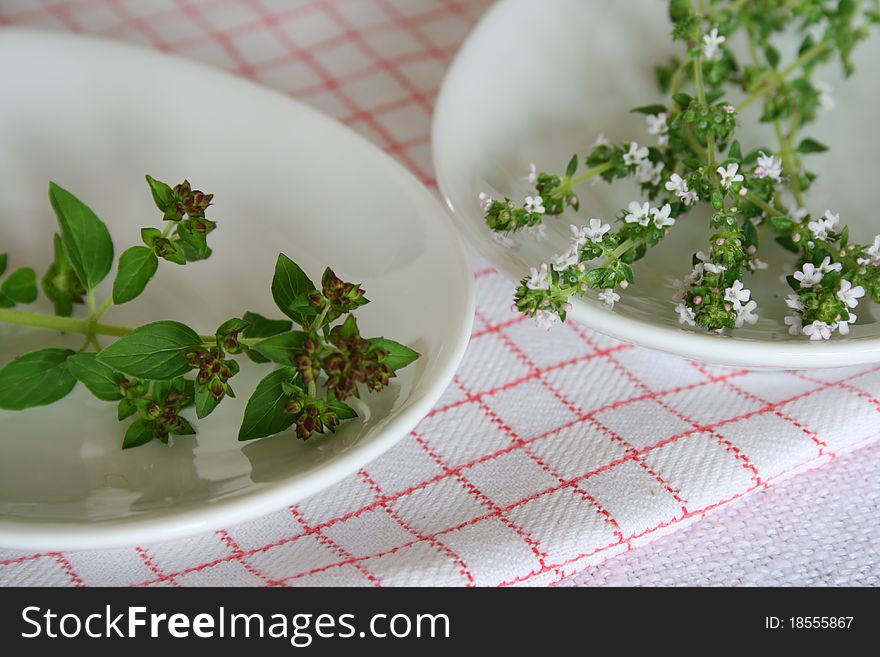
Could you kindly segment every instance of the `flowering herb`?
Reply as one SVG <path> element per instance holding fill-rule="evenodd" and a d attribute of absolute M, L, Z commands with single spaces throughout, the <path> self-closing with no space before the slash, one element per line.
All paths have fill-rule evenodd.
<path fill-rule="evenodd" d="M 0 253 L 0 322 L 82 334 L 85 342 L 79 352 L 49 347 L 19 356 L 0 370 L 0 409 L 17 410 L 47 405 L 61 400 L 80 382 L 98 399 L 115 404 L 119 421 L 132 420 L 124 434 L 123 449 L 197 432 L 185 415 L 192 409 L 197 418 L 208 417 L 225 398 L 236 396 L 231 383 L 241 368 L 236 357 L 245 356 L 258 363 L 282 366 L 264 377 L 247 403 L 238 439 L 249 440 L 274 435 L 292 427 L 302 440 L 335 428 L 358 415 L 345 401 L 362 393 L 381 391 L 399 371 L 420 357 L 413 349 L 385 338 L 364 338 L 352 313 L 368 302 L 360 285 L 342 280 L 328 267 L 318 288 L 298 265 L 281 253 L 278 258 L 270 291 L 285 319 L 268 319 L 251 311 L 222 323 L 213 335 L 201 335 L 180 321 L 157 321 L 133 329 L 99 323 L 110 306 L 131 302 L 143 292 L 163 260 L 182 266 L 211 257 L 208 237 L 218 225 L 206 217 L 214 196 L 193 189 L 188 181 L 172 187 L 147 175 L 147 181 L 165 227 L 141 229 L 143 245 L 130 248 L 120 255 L 110 298 L 98 305 L 94 291 L 113 269 L 114 249 L 108 229 L 90 208 L 66 190 L 50 182 L 49 195 L 60 230 L 54 238 L 54 257 L 40 284 L 55 308 L 54 316 L 15 309 L 38 298 L 37 274 L 34 269 L 21 268 L 4 277 L 9 259 Z M 73 318 L 75 305 L 87 305 L 87 318 Z M 100 336 L 118 336 L 118 341 L 102 348 Z"/>
<path fill-rule="evenodd" d="M 533 163 L 526 178 L 534 189 L 521 204 L 483 192 L 478 199 L 487 224 L 501 241 L 508 241 L 515 232 L 540 230 L 546 217 L 580 209 L 575 187 L 594 177 L 610 182 L 632 178 L 639 186 L 641 197 L 620 210 L 613 223 L 592 217 L 584 226 L 571 226 L 570 249 L 533 268 L 516 289 L 514 307 L 547 329 L 567 317 L 572 297 L 594 293 L 611 309 L 635 278 L 632 266 L 696 207 L 709 206 L 712 235 L 706 247 L 694 255 L 689 272 L 678 282 L 674 304 L 680 323 L 719 333 L 757 322 L 757 302 L 746 284 L 751 273 L 768 266 L 758 258 L 759 232 L 771 231 L 777 242 L 799 257 L 787 280 L 792 290 L 786 302 L 792 313 L 785 319 L 791 333 L 826 341 L 836 332 L 845 336 L 856 319 L 855 309 L 864 297 L 880 303 L 880 234 L 869 244 L 850 243 L 849 230 L 832 210 L 810 214 L 805 197 L 817 176 L 805 167 L 805 159 L 829 148 L 803 132 L 821 111 L 834 106 L 828 86 L 814 77 L 818 66 L 837 59 L 848 77 L 853 71 L 852 52 L 880 19 L 879 0 L 700 0 L 671 0 L 669 7 L 673 39 L 684 45 L 684 57 L 656 69 L 659 85 L 668 100 L 631 110 L 645 115 L 647 131 L 657 142 L 647 147 L 634 141 L 612 145 L 601 135 L 585 159 L 587 169 L 578 175 L 580 159 L 574 155 L 563 174 L 540 172 Z M 774 127 L 776 144 L 760 144 L 746 151 L 735 136 L 742 113 L 760 100 L 764 106 L 757 120 Z M 798 32 L 802 43 L 790 63 L 784 64 L 773 39 L 783 32 Z M 748 43 L 747 59 L 741 60 L 729 46 L 736 32 Z M 736 88 L 746 95 L 736 106 L 724 96 Z"/>

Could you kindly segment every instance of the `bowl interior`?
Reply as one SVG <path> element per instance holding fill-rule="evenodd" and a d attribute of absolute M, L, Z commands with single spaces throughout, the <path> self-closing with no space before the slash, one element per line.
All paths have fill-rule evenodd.
<path fill-rule="evenodd" d="M 583 158 L 600 133 L 612 140 L 654 144 L 641 114 L 629 114 L 628 109 L 660 99 L 652 68 L 675 52 L 668 37 L 670 27 L 664 2 L 614 3 L 595 0 L 547 0 L 538 12 L 529 0 L 503 0 L 490 11 L 466 43 L 449 74 L 438 103 L 434 129 L 435 162 L 440 185 L 460 227 L 485 256 L 511 277 L 519 280 L 534 265 L 567 248 L 569 223 L 583 224 L 592 216 L 611 221 L 628 202 L 641 197 L 632 181 L 584 183 L 578 189 L 581 211 L 548 221 L 547 242 L 524 236 L 508 247 L 497 243 L 484 223 L 476 197 L 481 192 L 521 199 L 529 189 L 523 178 L 531 161 L 541 170 L 561 172 L 574 152 Z M 878 142 L 873 109 L 880 101 L 880 85 L 875 84 L 880 63 L 880 39 L 875 38 L 857 51 L 855 77 L 845 82 L 837 64 L 825 66 L 816 75 L 832 85 L 838 108 L 824 113 L 805 133 L 830 145 L 832 150 L 807 162 L 820 176 L 810 196 L 814 215 L 832 207 L 851 228 L 853 239 L 870 242 L 880 229 L 876 214 L 870 211 L 874 176 L 873 157 Z M 705 248 L 709 233 L 707 216 L 694 212 L 673 229 L 667 239 L 636 264 L 637 284 L 628 289 L 611 314 L 594 298 L 576 302 L 573 316 L 600 331 L 690 356 L 701 338 L 710 352 L 720 344 L 714 337 L 680 329 L 672 306 L 673 281 L 688 272 L 692 253 Z M 736 330 L 730 340 L 772 344 L 771 349 L 803 349 L 804 338 L 790 336 L 782 320 L 787 310 L 780 299 L 790 292 L 780 277 L 795 258 L 773 242 L 767 227 L 761 254 L 771 267 L 749 278 L 762 318 L 755 326 Z M 850 351 L 862 340 L 874 341 L 880 334 L 876 304 L 864 302 L 849 339 L 840 340 Z M 770 129 L 739 132 L 744 151 L 774 142 Z M 756 104 L 741 119 L 751 123 L 760 111 Z M 830 364 L 831 360 L 813 361 L 805 351 L 803 365 Z M 822 345 L 812 353 L 840 350 L 839 346 Z"/>
<path fill-rule="evenodd" d="M 111 308 L 103 322 L 132 326 L 162 318 L 182 320 L 203 334 L 249 309 L 273 318 L 282 316 L 272 302 L 270 286 L 277 254 L 283 250 L 317 280 L 328 263 L 346 280 L 362 281 L 371 301 L 357 315 L 364 335 L 383 335 L 415 347 L 423 356 L 382 393 L 355 403 L 362 417 L 332 434 L 302 443 L 289 433 L 243 444 L 236 438 L 245 404 L 259 379 L 273 367 L 242 363 L 242 373 L 232 381 L 238 398 L 224 402 L 212 416 L 197 422 L 199 435 L 168 448 L 158 443 L 123 452 L 114 407 L 95 400 L 82 387 L 52 408 L 0 413 L 0 544 L 31 542 L 82 546 L 97 528 L 161 517 L 167 523 L 149 525 L 149 537 L 247 518 L 272 509 L 265 505 L 290 503 L 336 481 L 387 449 L 428 411 L 447 384 L 467 342 L 472 318 L 471 278 L 463 249 L 435 200 L 408 173 L 372 145 L 332 121 L 277 94 L 200 65 L 125 46 L 71 37 L 11 31 L 0 34 L 0 72 L 6 91 L 0 114 L 0 240 L 12 267 L 31 265 L 42 271 L 48 266 L 56 223 L 46 195 L 48 180 L 56 181 L 85 200 L 109 226 L 118 253 L 139 241 L 139 228 L 162 223 L 142 176 L 147 173 L 172 182 L 188 177 L 196 187 L 215 193 L 213 258 L 183 268 L 164 262 L 144 295 L 129 305 Z M 47 344 L 80 348 L 80 338 L 0 325 L 0 362 Z M 103 544 L 137 538 L 107 533 Z M 97 296 L 108 295 L 112 273 Z M 37 308 L 50 311 L 44 299 Z"/>

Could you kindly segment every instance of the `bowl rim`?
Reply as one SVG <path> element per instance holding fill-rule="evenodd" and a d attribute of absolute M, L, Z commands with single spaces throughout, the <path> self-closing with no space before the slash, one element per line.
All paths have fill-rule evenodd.
<path fill-rule="evenodd" d="M 655 324 L 617 313 L 590 299 L 573 298 L 569 317 L 589 328 L 612 338 L 708 364 L 753 369 L 802 370 L 865 365 L 880 362 L 880 335 L 854 338 L 838 338 L 828 341 L 774 341 L 740 337 L 734 334 L 715 335 Z M 458 224 L 473 222 L 477 212 L 457 208 L 442 153 L 443 135 L 451 121 L 448 117 L 456 103 L 454 90 L 460 78 L 475 75 L 473 51 L 499 15 L 521 0 L 499 0 L 484 14 L 458 50 L 447 71 L 438 93 L 431 128 L 432 162 L 439 189 L 448 210 Z M 486 240 L 469 240 L 473 247 L 493 266 L 514 284 L 525 274 L 499 258 Z"/>
<path fill-rule="evenodd" d="M 465 353 L 473 327 L 475 306 L 474 276 L 465 244 L 436 197 L 404 166 L 362 135 L 308 105 L 272 88 L 193 60 L 138 45 L 98 36 L 48 32 L 29 28 L 8 27 L 0 31 L 0 39 L 28 39 L 100 49 L 108 55 L 135 57 L 167 64 L 169 58 L 188 72 L 210 77 L 223 84 L 234 83 L 246 94 L 255 94 L 289 103 L 313 125 L 350 143 L 365 147 L 388 166 L 412 192 L 412 203 L 431 211 L 448 240 L 449 269 L 461 271 L 464 285 L 457 297 L 458 318 L 455 329 L 442 351 L 445 361 L 437 364 L 433 375 L 415 383 L 411 392 L 414 401 L 404 409 L 390 412 L 386 423 L 371 440 L 359 442 L 333 459 L 294 476 L 263 485 L 255 485 L 230 496 L 189 502 L 142 514 L 104 520 L 82 521 L 44 520 L 0 515 L 0 548 L 33 551 L 91 550 L 125 547 L 173 540 L 255 519 L 315 494 L 342 480 L 385 452 L 411 431 L 433 408 L 450 383 Z"/>

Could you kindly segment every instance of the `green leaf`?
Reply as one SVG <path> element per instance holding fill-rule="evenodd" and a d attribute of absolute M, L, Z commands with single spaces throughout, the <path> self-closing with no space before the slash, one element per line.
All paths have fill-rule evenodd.
<path fill-rule="evenodd" d="M 767 60 L 771 67 L 771 68 L 776 69 L 778 66 L 780 59 L 780 54 L 778 50 L 773 46 L 768 44 L 765 48 L 764 53 Z"/>
<path fill-rule="evenodd" d="M 283 254 L 279 254 L 272 284 L 272 294 L 278 308 L 296 322 L 301 323 L 302 313 L 292 309 L 293 304 L 296 299 L 315 290 L 315 286 L 299 266 Z"/>
<path fill-rule="evenodd" d="M 206 234 L 202 232 L 193 230 L 181 223 L 177 228 L 177 233 L 180 238 L 180 243 L 181 249 L 187 261 L 193 262 L 203 260 L 210 256 L 211 250 L 208 246 Z"/>
<path fill-rule="evenodd" d="M 158 259 L 151 249 L 143 246 L 135 246 L 127 250 L 120 256 L 117 275 L 113 287 L 113 300 L 115 304 L 120 305 L 130 302 L 139 296 L 143 291 L 158 269 Z"/>
<path fill-rule="evenodd" d="M 372 348 L 379 348 L 385 351 L 387 355 L 385 362 L 390 368 L 396 371 L 407 366 L 419 358 L 421 354 L 406 346 L 385 338 L 372 338 L 369 341 Z"/>
<path fill-rule="evenodd" d="M 243 331 L 243 337 L 250 338 L 270 337 L 285 332 L 290 331 L 292 327 L 292 322 L 286 319 L 278 320 L 269 319 L 259 314 L 248 311 L 244 313 L 243 318 L 250 325 Z"/>
<path fill-rule="evenodd" d="M 578 166 L 579 161 L 576 153 L 570 160 L 567 166 L 566 173 L 565 175 L 570 178 L 576 173 Z"/>
<path fill-rule="evenodd" d="M 797 152 L 804 154 L 823 152 L 829 150 L 828 146 L 812 138 L 804 138 L 798 145 L 796 149 Z"/>
<path fill-rule="evenodd" d="M 50 201 L 58 219 L 61 230 L 61 238 L 65 253 L 78 277 L 88 290 L 93 290 L 107 275 L 112 267 L 114 254 L 112 240 L 106 226 L 91 209 L 69 192 L 54 183 L 50 183 L 49 192 Z"/>
<path fill-rule="evenodd" d="M 759 243 L 759 238 L 757 228 L 751 219 L 746 219 L 743 224 L 744 243 L 746 247 L 753 246 L 757 247 Z"/>
<path fill-rule="evenodd" d="M 740 144 L 738 140 L 734 140 L 731 145 L 728 152 L 728 159 L 740 161 L 742 160 L 742 153 Z"/>
<path fill-rule="evenodd" d="M 186 359 L 186 353 L 202 345 L 202 340 L 199 335 L 186 325 L 173 321 L 158 321 L 138 328 L 105 349 L 98 356 L 98 360 L 116 370 L 135 377 L 151 380 L 168 380 L 184 374 L 192 369 Z"/>
<path fill-rule="evenodd" d="M 47 348 L 23 355 L 9 363 L 0 370 L 0 408 L 8 410 L 18 410 L 51 404 L 65 397 L 75 387 L 77 380 L 67 369 L 66 361 L 75 352 L 65 349 Z"/>
<path fill-rule="evenodd" d="M 693 101 L 693 97 L 686 93 L 678 93 L 673 95 L 673 99 L 682 109 L 686 109 Z"/>
<path fill-rule="evenodd" d="M 266 376 L 259 384 L 247 404 L 239 435 L 239 440 L 244 441 L 274 435 L 289 428 L 294 422 L 294 417 L 284 412 L 288 399 L 283 388 L 283 384 L 291 384 L 296 377 L 296 371 L 290 368 L 282 368 Z"/>
<path fill-rule="evenodd" d="M 146 179 L 151 191 L 153 199 L 158 209 L 164 213 L 171 203 L 173 195 L 172 188 L 166 183 L 159 181 L 149 175 L 145 175 Z"/>
<path fill-rule="evenodd" d="M 97 360 L 97 353 L 81 353 L 71 356 L 67 361 L 67 366 L 71 374 L 82 383 L 100 400 L 111 402 L 121 400 L 124 396 L 119 384 L 127 380 L 125 376 Z"/>
<path fill-rule="evenodd" d="M 153 440 L 155 436 L 155 422 L 143 419 L 138 419 L 130 426 L 126 432 L 123 443 L 123 449 L 128 449 L 144 445 Z"/>
<path fill-rule="evenodd" d="M 334 411 L 338 418 L 342 421 L 357 418 L 357 413 L 353 408 L 346 404 L 337 400 L 328 399 L 326 403 L 330 409 Z"/>
<path fill-rule="evenodd" d="M 137 408 L 132 400 L 125 398 L 120 401 L 117 414 L 119 421 L 122 421 L 137 412 Z"/>
<path fill-rule="evenodd" d="M 783 216 L 775 216 L 770 218 L 771 225 L 779 232 L 784 233 L 788 233 L 792 230 L 794 223 L 789 217 Z"/>
<path fill-rule="evenodd" d="M 651 104 L 637 107 L 630 110 L 629 109 L 630 113 L 638 113 L 648 115 L 656 115 L 661 113 L 665 113 L 667 110 L 665 106 L 660 104 Z"/>
<path fill-rule="evenodd" d="M 0 286 L 0 292 L 14 302 L 24 304 L 31 303 L 36 300 L 38 294 L 36 272 L 30 268 L 21 268 L 12 273 Z"/>
<path fill-rule="evenodd" d="M 619 262 L 619 268 L 627 282 L 631 284 L 634 283 L 634 273 L 633 269 L 631 265 L 625 262 Z"/>
<path fill-rule="evenodd" d="M 3 252 L 0 256 L 0 277 L 4 274 L 6 270 L 8 261 L 8 255 Z"/>
<path fill-rule="evenodd" d="M 304 342 L 309 338 L 308 333 L 297 331 L 276 335 L 253 346 L 251 349 L 265 358 L 277 363 L 284 365 L 290 365 L 292 356 L 297 353 L 302 351 Z"/>
<path fill-rule="evenodd" d="M 220 402 L 214 398 L 207 385 L 196 384 L 195 389 L 195 402 L 197 417 L 201 419 L 208 416 L 216 409 Z"/>

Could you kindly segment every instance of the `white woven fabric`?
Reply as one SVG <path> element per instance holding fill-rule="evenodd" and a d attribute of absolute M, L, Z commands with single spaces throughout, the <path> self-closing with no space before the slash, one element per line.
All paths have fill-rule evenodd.
<path fill-rule="evenodd" d="M 880 507 L 880 444 L 876 443 L 855 454 L 848 455 L 807 476 L 795 478 L 717 512 L 711 518 L 589 569 L 559 584 L 566 586 L 880 586 L 880 524 L 877 519 Z"/>
<path fill-rule="evenodd" d="M 456 378 L 434 411 L 399 445 L 355 475 L 311 499 L 252 522 L 183 541 L 96 553 L 0 553 L 0 583 L 7 585 L 479 585 L 548 584 L 684 526 L 733 501 L 869 443 L 880 433 L 880 369 L 871 366 L 809 373 L 766 373 L 710 368 L 620 343 L 569 323 L 545 334 L 509 311 L 511 284 L 477 261 L 477 317 L 471 343 Z M 446 64 L 487 1 L 391 0 L 300 1 L 214 0 L 197 4 L 125 0 L 70 0 L 41 5 L 0 0 L 2 22 L 101 33 L 146 43 L 250 76 L 311 103 L 375 140 L 431 184 L 428 133 L 431 105 Z"/>

